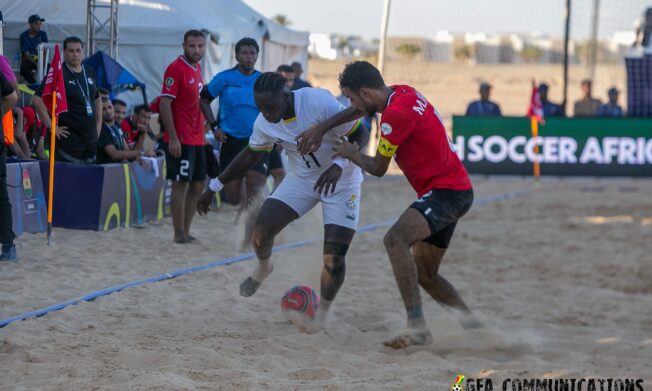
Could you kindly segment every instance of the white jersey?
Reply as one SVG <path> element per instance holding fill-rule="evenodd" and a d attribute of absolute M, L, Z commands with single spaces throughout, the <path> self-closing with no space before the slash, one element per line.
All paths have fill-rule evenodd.
<path fill-rule="evenodd" d="M 346 108 L 329 92 L 323 89 L 306 87 L 292 92 L 294 96 L 295 117 L 288 120 L 282 120 L 278 123 L 270 123 L 259 113 L 253 127 L 253 132 L 249 140 L 249 147 L 255 150 L 270 150 L 275 144 L 279 144 L 286 150 L 288 158 L 287 170 L 289 174 L 314 183 L 326 169 L 333 165 L 333 147 L 341 136 L 347 136 L 355 131 L 360 125 L 359 121 L 350 122 L 332 129 L 323 138 L 320 148 L 315 152 L 305 156 L 300 154 L 297 148 L 296 136 L 313 125 L 325 121 Z M 359 167 L 351 162 L 343 171 L 338 183 L 362 183 L 362 173 Z"/>

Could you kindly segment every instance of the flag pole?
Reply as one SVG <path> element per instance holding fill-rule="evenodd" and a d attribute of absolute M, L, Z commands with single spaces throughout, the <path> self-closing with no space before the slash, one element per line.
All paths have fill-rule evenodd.
<path fill-rule="evenodd" d="M 534 152 L 533 173 L 535 178 L 539 180 L 540 174 L 539 150 L 539 146 L 537 142 L 535 142 L 534 147 Z M 532 136 L 535 140 L 538 136 L 538 120 L 535 116 L 531 116 L 531 132 Z"/>
<path fill-rule="evenodd" d="M 56 136 L 57 117 L 56 112 L 56 96 L 57 92 L 55 88 L 52 95 L 51 129 L 51 137 L 49 161 L 50 161 L 49 170 L 48 206 L 47 235 L 47 245 L 51 244 L 52 225 L 53 197 L 54 173 L 55 142 Z"/>

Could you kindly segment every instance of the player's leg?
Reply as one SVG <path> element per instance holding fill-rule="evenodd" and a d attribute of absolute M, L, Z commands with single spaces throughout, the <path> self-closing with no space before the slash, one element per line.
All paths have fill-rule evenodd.
<path fill-rule="evenodd" d="M 184 234 L 187 241 L 195 240 L 190 236 L 190 228 L 197 206 L 198 200 L 203 192 L 205 179 L 206 179 L 206 163 L 205 150 L 203 146 L 190 146 L 189 149 L 188 159 L 190 163 L 188 175 L 190 180 L 185 202 Z"/>
<path fill-rule="evenodd" d="M 410 248 L 418 242 L 425 240 L 438 244 L 440 248 L 447 248 L 456 223 L 470 208 L 473 200 L 473 190 L 461 191 L 456 191 L 445 189 L 434 189 L 413 203 L 390 230 L 385 238 L 385 243 L 407 312 L 408 318 L 408 330 L 389 341 L 385 342 L 386 346 L 398 349 L 412 345 L 430 343 L 431 336 L 425 325 L 425 319 L 422 311 L 418 281 L 419 273 L 414 255 L 410 252 Z M 441 262 L 442 253 L 438 261 Z"/>
<path fill-rule="evenodd" d="M 241 245 L 241 249 L 247 249 L 252 239 L 253 223 L 258 215 L 262 206 L 262 189 L 265 183 L 268 167 L 268 153 L 266 156 L 257 163 L 252 170 L 247 171 L 245 178 L 245 192 L 246 202 L 241 203 L 241 208 L 238 213 L 239 214 L 246 211 L 246 214 L 243 241 Z"/>
<path fill-rule="evenodd" d="M 252 244 L 258 259 L 259 263 L 254 271 L 240 286 L 240 294 L 247 297 L 253 295 L 264 280 L 272 271 L 271 255 L 275 237 L 290 223 L 309 211 L 319 200 L 312 193 L 307 193 L 303 181 L 297 178 L 283 182 L 265 201 L 255 222 L 252 235 Z"/>
<path fill-rule="evenodd" d="M 227 141 L 222 144 L 220 152 L 220 159 L 219 164 L 222 171 L 228 166 L 242 149 L 247 146 L 239 139 L 230 137 Z M 227 202 L 231 205 L 235 206 L 240 204 L 241 200 L 241 190 L 243 186 L 243 179 L 242 178 L 226 183 L 223 190 Z"/>
<path fill-rule="evenodd" d="M 187 171 L 189 166 L 189 162 L 186 157 L 187 151 L 182 145 L 182 155 L 178 158 L 171 156 L 166 149 L 166 164 L 167 170 L 166 178 L 172 181 L 172 187 L 170 203 L 174 233 L 173 241 L 176 243 L 187 243 L 184 227 L 185 225 L 185 214 L 186 198 L 189 186 L 188 182 Z"/>
<path fill-rule="evenodd" d="M 303 332 L 314 333 L 325 327 L 331 305 L 345 279 L 346 263 L 346 256 L 350 244 L 354 236 L 359 219 L 361 183 L 341 185 L 337 189 L 335 193 L 319 197 L 321 198 L 324 227 L 323 267 L 321 273 L 320 284 L 321 300 L 314 320 L 304 319 L 295 323 Z"/>
<path fill-rule="evenodd" d="M 429 344 L 432 340 L 431 332 L 427 329 L 422 309 L 418 280 L 418 273 L 415 261 L 410 249 L 413 244 L 430 236 L 431 232 L 427 221 L 420 212 L 412 208 L 408 208 L 400 217 L 398 221 L 393 225 L 384 237 L 384 243 L 388 253 L 397 284 L 407 312 L 407 326 L 406 330 L 384 343 L 384 345 L 396 349 L 404 348 L 413 345 L 422 345 Z"/>
<path fill-rule="evenodd" d="M 185 219 L 186 213 L 185 209 L 186 205 L 186 197 L 190 183 L 186 182 L 172 180 L 172 187 L 170 204 L 174 233 L 173 241 L 176 243 L 187 243 L 187 239 L 185 235 Z"/>
<path fill-rule="evenodd" d="M 438 272 L 441 262 L 446 251 L 446 248 L 438 247 L 437 245 L 424 242 L 416 242 L 411 249 L 416 262 L 418 273 L 418 280 L 421 287 L 429 293 L 432 298 L 442 305 L 456 309 L 462 312 L 466 316 L 459 322 L 466 328 L 481 327 L 481 323 L 474 317 L 468 307 L 461 298 L 453 285 Z"/>

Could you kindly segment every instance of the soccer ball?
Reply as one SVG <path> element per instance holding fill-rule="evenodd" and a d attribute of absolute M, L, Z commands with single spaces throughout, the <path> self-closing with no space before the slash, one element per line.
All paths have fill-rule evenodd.
<path fill-rule="evenodd" d="M 463 389 L 461 385 L 459 384 L 455 384 L 451 386 L 451 391 L 463 391 Z"/>
<path fill-rule="evenodd" d="M 301 315 L 310 319 L 314 319 L 320 300 L 319 294 L 315 290 L 308 286 L 298 285 L 287 290 L 283 296 L 281 302 L 281 308 L 284 314 L 290 319 L 297 315 Z"/>

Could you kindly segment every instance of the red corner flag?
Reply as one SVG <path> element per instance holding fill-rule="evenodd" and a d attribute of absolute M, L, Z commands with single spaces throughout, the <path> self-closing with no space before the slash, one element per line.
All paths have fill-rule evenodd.
<path fill-rule="evenodd" d="M 533 78 L 532 83 L 532 94 L 527 116 L 530 117 L 531 131 L 532 137 L 536 140 L 538 137 L 538 126 L 539 122 L 545 125 L 543 108 L 539 93 L 536 87 L 536 84 Z M 540 144 L 536 143 L 534 145 L 534 154 L 535 156 L 533 164 L 533 172 L 535 179 L 540 177 L 539 146 Z"/>
<path fill-rule="evenodd" d="M 49 68 L 42 96 L 43 101 L 51 115 L 51 131 L 50 154 L 48 198 L 48 209 L 47 240 L 49 245 L 52 232 L 53 201 L 55 145 L 58 113 L 67 112 L 67 101 L 61 59 L 58 45 L 56 45 L 53 60 Z"/>
<path fill-rule="evenodd" d="M 532 92 L 531 99 L 528 111 L 528 117 L 537 119 L 537 121 L 543 124 L 545 123 L 544 118 L 543 108 L 539 93 L 534 80 L 532 80 Z"/>
<path fill-rule="evenodd" d="M 42 95 L 42 98 L 49 112 L 53 112 L 53 108 L 52 106 L 53 100 L 51 97 L 54 92 L 56 95 L 56 102 L 54 112 L 57 115 L 62 112 L 67 112 L 67 104 L 61 59 L 58 45 L 56 44 L 53 59 L 48 71 L 44 88 Z M 51 99 L 47 99 L 48 96 Z"/>

